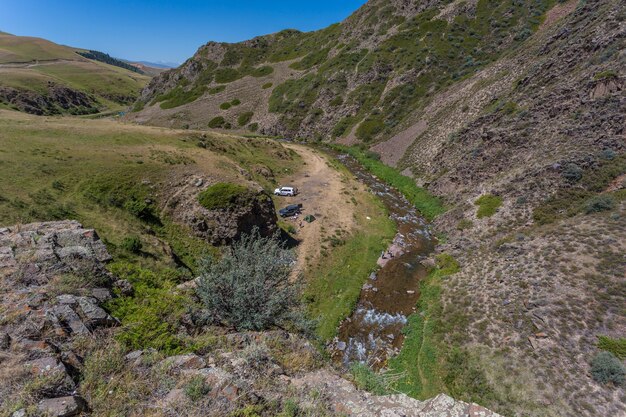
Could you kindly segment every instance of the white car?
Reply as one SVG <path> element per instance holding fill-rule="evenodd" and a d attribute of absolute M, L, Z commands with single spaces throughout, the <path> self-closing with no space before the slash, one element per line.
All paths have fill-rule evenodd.
<path fill-rule="evenodd" d="M 297 188 L 293 187 L 281 187 L 274 190 L 274 194 L 276 195 L 285 196 L 294 196 L 298 194 L 298 192 Z"/>

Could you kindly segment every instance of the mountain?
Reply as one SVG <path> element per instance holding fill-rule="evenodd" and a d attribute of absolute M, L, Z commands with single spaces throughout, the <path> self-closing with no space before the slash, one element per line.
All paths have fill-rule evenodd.
<path fill-rule="evenodd" d="M 179 66 L 179 64 L 171 62 L 160 62 L 140 61 L 132 61 L 138 64 L 144 65 L 149 67 L 161 69 L 170 69 L 175 68 Z"/>
<path fill-rule="evenodd" d="M 616 0 L 556 1 L 546 0 L 393 1 L 371 0 L 345 21 L 316 32 L 285 31 L 236 44 L 209 42 L 179 67 L 156 76 L 143 91 L 129 120 L 161 126 L 250 130 L 265 134 L 361 146 L 359 156 L 373 164 L 379 159 L 446 201 L 447 211 L 432 224 L 442 238 L 438 250 L 457 259 L 460 270 L 448 278 L 423 282 L 419 318 L 408 322 L 406 345 L 394 366 L 404 390 L 419 399 L 436 387 L 463 401 L 475 401 L 506 416 L 571 416 L 624 415 L 624 387 L 599 382 L 590 365 L 602 349 L 621 357 L 626 326 L 624 274 L 626 246 L 626 148 L 624 132 L 626 110 L 624 66 L 626 3 Z"/>
<path fill-rule="evenodd" d="M 90 52 L 80 49 L 59 45 L 44 39 L 0 34 L 0 107 L 15 109 L 34 114 L 86 114 L 109 110 L 118 110 L 135 101 L 140 91 L 148 83 L 149 77 L 115 66 L 81 56 Z"/>

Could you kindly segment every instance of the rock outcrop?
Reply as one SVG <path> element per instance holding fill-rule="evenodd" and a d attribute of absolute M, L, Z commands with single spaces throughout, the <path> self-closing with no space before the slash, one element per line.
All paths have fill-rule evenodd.
<path fill-rule="evenodd" d="M 215 245 L 225 245 L 237 240 L 244 234 L 248 234 L 256 227 L 262 236 L 270 236 L 278 230 L 275 208 L 271 199 L 264 191 L 260 190 L 254 195 L 228 208 L 212 210 L 207 210 L 198 201 L 198 194 L 212 184 L 208 180 L 195 176 L 183 178 L 172 183 L 172 194 L 165 196 L 164 208 L 167 215 L 179 223 L 187 225 L 195 235 Z"/>
<path fill-rule="evenodd" d="M 114 279 L 104 266 L 111 258 L 94 230 L 85 229 L 75 220 L 13 226 L 0 229 L 0 363 L 5 379 L 0 386 L 0 407 L 13 393 L 28 389 L 32 395 L 40 399 L 39 412 L 59 417 L 75 415 L 85 409 L 85 402 L 74 395 L 83 358 L 75 352 L 74 343 L 78 337 L 90 336 L 99 328 L 117 325 L 116 321 L 100 305 L 114 295 L 110 290 Z"/>
<path fill-rule="evenodd" d="M 419 401 L 403 394 L 379 396 L 358 390 L 348 381 L 337 376 L 326 370 L 321 370 L 292 380 L 293 385 L 300 388 L 316 389 L 324 393 L 331 402 L 333 408 L 338 414 L 343 415 L 365 417 L 496 417 L 500 415 L 477 405 L 455 400 L 445 394 L 441 394 L 431 399 L 424 401 Z"/>

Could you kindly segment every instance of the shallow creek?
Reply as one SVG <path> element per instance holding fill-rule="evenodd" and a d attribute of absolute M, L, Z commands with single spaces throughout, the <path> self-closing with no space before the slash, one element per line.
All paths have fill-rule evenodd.
<path fill-rule="evenodd" d="M 400 193 L 371 174 L 352 157 L 338 153 L 337 158 L 384 203 L 392 219 L 396 222 L 398 231 L 390 247 L 378 261 L 379 269 L 371 274 L 362 288 L 357 306 L 352 315 L 343 321 L 338 330 L 338 335 L 331 344 L 330 349 L 335 360 L 346 365 L 359 361 L 378 369 L 385 366 L 386 360 L 399 352 L 404 338 L 402 331 L 408 316 L 416 311 L 416 306 L 419 296 L 419 282 L 426 274 L 426 269 L 420 262 L 433 251 L 435 243 L 428 224 L 417 212 L 414 206 Z"/>

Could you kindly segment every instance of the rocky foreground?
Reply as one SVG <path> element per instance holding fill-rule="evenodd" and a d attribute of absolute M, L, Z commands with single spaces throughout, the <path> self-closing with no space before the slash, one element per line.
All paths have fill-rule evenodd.
<path fill-rule="evenodd" d="M 109 273 L 104 265 L 112 259 L 95 231 L 83 228 L 76 220 L 14 226 L 0 229 L 0 375 L 4 383 L 0 385 L 0 416 L 65 416 L 102 414 L 101 402 L 110 401 L 112 407 L 118 396 L 117 390 L 130 390 L 135 401 L 128 404 L 127 415 L 227 415 L 240 408 L 252 410 L 260 404 L 283 401 L 287 398 L 295 398 L 314 415 L 395 416 L 433 417 L 492 416 L 496 414 L 476 405 L 456 401 L 444 394 L 424 402 L 403 395 L 375 396 L 359 390 L 351 383 L 325 367 L 318 353 L 305 339 L 281 331 L 224 335 L 230 348 L 167 357 L 154 350 L 124 351 L 111 339 L 119 322 L 104 309 L 106 302 L 114 297 L 132 295 L 132 286 Z M 119 359 L 117 374 L 93 382 L 93 357 L 102 359 L 95 364 L 103 373 Z M 285 355 L 299 361 L 297 366 L 290 366 L 268 353 L 265 347 L 280 345 Z M 104 392 L 98 383 L 108 384 Z M 119 382 L 132 381 L 125 386 Z"/>

